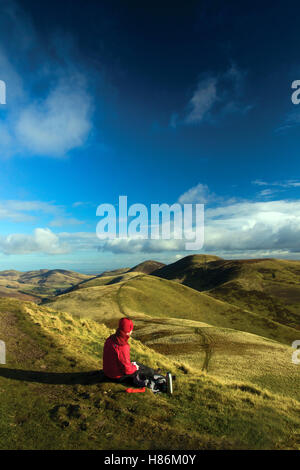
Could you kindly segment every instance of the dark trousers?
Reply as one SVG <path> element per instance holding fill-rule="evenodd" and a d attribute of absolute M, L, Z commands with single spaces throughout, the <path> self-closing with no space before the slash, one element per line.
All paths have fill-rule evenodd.
<path fill-rule="evenodd" d="M 135 373 L 138 372 L 142 375 L 143 375 L 147 378 L 154 378 L 152 377 L 156 374 L 155 373 L 154 369 L 151 368 L 140 363 L 136 362 L 136 364 L 140 367 L 138 368 L 140 369 L 133 374 L 137 374 Z"/>
<path fill-rule="evenodd" d="M 155 371 L 151 368 L 140 363 L 136 362 L 136 363 L 139 367 L 138 371 L 136 371 L 132 374 L 125 375 L 122 377 L 112 380 L 121 383 L 127 383 L 127 382 L 132 384 L 134 377 L 138 372 L 142 379 L 143 378 L 151 378 L 155 375 Z"/>

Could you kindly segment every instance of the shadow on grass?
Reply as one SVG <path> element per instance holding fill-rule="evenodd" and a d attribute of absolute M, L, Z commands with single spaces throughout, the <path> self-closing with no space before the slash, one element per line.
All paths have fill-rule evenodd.
<path fill-rule="evenodd" d="M 105 376 L 102 370 L 85 372 L 69 372 L 71 373 L 46 372 L 25 370 L 6 368 L 0 367 L 0 377 L 2 377 L 22 381 L 58 385 L 91 385 L 103 382 L 114 382 Z"/>

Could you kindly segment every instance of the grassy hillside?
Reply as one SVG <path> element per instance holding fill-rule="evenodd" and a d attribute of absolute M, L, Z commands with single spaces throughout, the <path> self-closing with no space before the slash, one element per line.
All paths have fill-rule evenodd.
<path fill-rule="evenodd" d="M 295 329 L 282 325 L 262 316 L 220 300 L 214 298 L 203 292 L 198 292 L 181 284 L 152 276 L 142 275 L 120 285 L 119 294 L 119 304 L 122 312 L 128 315 L 144 314 L 161 318 L 168 317 L 194 320 L 210 324 L 219 327 L 232 328 L 252 333 L 290 345 L 299 336 Z"/>
<path fill-rule="evenodd" d="M 205 255 L 187 256 L 178 262 L 155 271 L 153 274 L 162 278 L 176 281 L 199 291 L 204 291 L 213 297 L 270 319 L 278 323 L 298 329 L 300 324 L 300 261 L 295 261 L 272 259 L 232 260 L 216 260 L 208 259 L 204 262 Z"/>
<path fill-rule="evenodd" d="M 60 295 L 78 290 L 79 289 L 86 289 L 90 287 L 94 287 L 110 285 L 116 284 L 120 282 L 126 281 L 140 274 L 141 273 L 135 272 L 127 272 L 125 273 L 120 273 L 112 275 L 102 275 L 85 280 L 61 293 Z"/>
<path fill-rule="evenodd" d="M 179 350 L 162 354 L 144 345 L 139 340 L 131 339 L 131 358 L 177 374 L 175 393 L 171 398 L 165 395 L 156 396 L 148 389 L 145 394 L 127 394 L 123 385 L 103 382 L 101 375 L 93 373 L 100 367 L 104 340 L 112 332 L 105 325 L 88 320 L 75 319 L 71 315 L 32 303 L 2 298 L 0 302 L 0 336 L 7 344 L 7 364 L 0 366 L 1 415 L 0 430 L 0 449 L 7 449 L 239 449 L 299 449 L 300 402 L 295 398 L 273 391 L 264 384 L 255 385 L 244 376 L 242 366 L 238 380 L 209 376 L 202 370 L 203 361 L 188 364 L 188 350 L 185 359 L 177 358 Z M 265 340 L 246 334 L 221 330 L 213 332 L 214 328 L 190 320 L 151 318 L 138 319 L 135 335 L 144 334 L 143 341 L 147 342 L 147 329 L 152 341 L 156 341 L 154 333 L 162 335 L 162 328 L 169 328 L 173 334 L 165 336 L 182 341 L 180 334 L 186 335 L 190 328 L 201 346 L 208 341 L 202 338 L 203 330 L 209 330 L 209 337 L 219 336 L 220 344 L 227 337 L 230 344 L 247 343 L 243 354 L 248 354 L 249 366 L 258 376 L 266 374 L 258 360 L 259 351 L 268 346 Z M 290 376 L 284 372 L 284 355 L 290 350 L 273 342 L 269 342 L 276 359 L 272 365 L 274 377 L 280 375 L 289 382 Z M 215 356 L 220 361 L 226 350 L 224 347 L 219 355 L 215 350 L 209 361 L 212 365 Z M 235 368 L 235 361 L 233 357 L 227 370 Z M 158 344 L 164 344 L 161 336 L 156 338 Z M 216 373 L 223 365 L 216 362 Z M 227 356 L 234 355 L 233 347 Z M 295 384 L 290 383 L 290 389 L 294 389 Z M 254 356 L 252 349 L 258 352 Z"/>
<path fill-rule="evenodd" d="M 12 270 L 0 271 L 0 296 L 9 297 L 15 297 L 24 300 L 34 300 L 38 301 L 43 298 L 50 296 L 53 296 L 64 290 L 73 286 L 84 280 L 89 279 L 91 276 L 71 271 L 56 269 L 57 270 L 52 270 L 40 269 L 42 270 L 23 272 Z"/>
<path fill-rule="evenodd" d="M 105 271 L 103 272 L 97 276 L 96 277 L 116 276 L 122 274 L 123 274 L 129 271 L 130 269 L 128 266 L 127 268 L 123 268 L 112 270 Z"/>
<path fill-rule="evenodd" d="M 165 264 L 163 263 L 151 260 L 147 260 L 135 266 L 129 270 L 131 272 L 136 271 L 140 273 L 149 274 L 156 270 L 161 268 L 165 266 Z"/>
<path fill-rule="evenodd" d="M 286 345 L 252 334 L 225 328 L 214 327 L 210 325 L 194 321 L 175 319 L 145 319 L 139 318 L 134 320 L 136 327 L 133 336 L 158 352 L 177 361 L 182 361 L 189 366 L 207 372 L 212 376 L 222 379 L 239 380 L 246 380 L 256 386 L 262 387 L 274 393 L 300 400 L 300 376 L 295 365 L 291 362 L 292 348 Z"/>
<path fill-rule="evenodd" d="M 115 284 L 121 282 L 126 281 L 142 273 L 146 273 L 149 274 L 161 267 L 165 266 L 164 264 L 156 261 L 149 260 L 141 263 L 137 265 L 130 269 L 128 268 L 123 268 L 110 271 L 106 271 L 97 276 L 84 280 L 60 293 L 64 294 L 71 292 L 78 289 L 85 289 L 91 287 L 101 286 Z"/>
<path fill-rule="evenodd" d="M 96 321 L 103 322 L 109 325 L 113 319 L 119 319 L 122 315 L 119 308 L 118 297 L 119 284 L 113 284 L 77 289 L 72 291 L 58 296 L 45 304 L 55 310 L 67 312 L 78 318 L 83 318 L 92 319 Z"/>
<path fill-rule="evenodd" d="M 47 304 L 56 310 L 65 311 L 82 318 L 89 318 L 106 323 L 108 325 L 115 325 L 117 320 L 123 315 L 145 316 L 164 318 L 168 317 L 194 320 L 225 328 L 232 328 L 256 334 L 285 343 L 290 345 L 299 336 L 295 329 L 282 325 L 262 316 L 212 297 L 203 292 L 199 292 L 181 284 L 149 275 L 142 275 L 134 273 L 127 273 L 132 276 L 118 282 L 113 282 L 106 285 L 99 285 L 82 288 L 95 280 L 82 284 L 80 288 L 56 297 Z M 105 278 L 100 278 L 101 282 L 105 282 Z"/>

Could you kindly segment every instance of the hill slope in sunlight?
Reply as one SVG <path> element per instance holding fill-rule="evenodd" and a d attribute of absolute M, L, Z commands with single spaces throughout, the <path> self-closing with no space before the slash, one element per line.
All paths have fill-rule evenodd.
<path fill-rule="evenodd" d="M 232 328 L 260 335 L 290 345 L 297 337 L 297 331 L 293 328 L 285 326 L 273 321 L 268 318 L 215 298 L 203 292 L 197 291 L 174 281 L 170 281 L 153 276 L 133 273 L 127 273 L 133 276 L 119 282 L 110 282 L 109 284 L 84 288 L 90 281 L 81 285 L 82 288 L 57 296 L 47 304 L 56 310 L 68 312 L 77 317 L 88 318 L 102 322 L 110 326 L 115 326 L 122 315 L 145 316 L 165 318 L 169 317 L 194 320 L 220 327 Z"/>
<path fill-rule="evenodd" d="M 165 264 L 163 263 L 151 260 L 148 260 L 141 263 L 140 263 L 129 270 L 129 272 L 133 272 L 136 271 L 140 273 L 149 274 L 156 270 L 161 268 L 165 266 Z"/>
<path fill-rule="evenodd" d="M 121 282 L 126 281 L 142 273 L 149 274 L 158 269 L 166 265 L 156 261 L 149 260 L 141 263 L 137 265 L 132 268 L 123 268 L 110 271 L 106 271 L 96 276 L 86 279 L 85 279 L 64 291 L 60 292 L 60 294 L 68 293 L 80 289 L 84 289 L 90 287 L 109 285 L 115 284 Z"/>

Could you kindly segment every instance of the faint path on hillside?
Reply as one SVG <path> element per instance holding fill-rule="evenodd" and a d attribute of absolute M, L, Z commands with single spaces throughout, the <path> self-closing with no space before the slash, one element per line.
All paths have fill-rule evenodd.
<path fill-rule="evenodd" d="M 116 295 L 116 300 L 120 311 L 122 315 L 127 316 L 125 317 L 130 317 L 125 311 L 122 305 L 121 300 L 121 291 L 123 287 L 129 283 L 129 282 L 145 276 L 146 275 L 142 274 L 131 278 L 126 281 L 124 281 L 121 283 Z"/>
<path fill-rule="evenodd" d="M 202 371 L 208 372 L 208 368 L 213 354 L 215 344 L 213 339 L 207 332 L 207 328 L 198 327 L 194 329 L 195 333 L 201 336 L 203 349 L 205 352 L 205 356 L 204 361 L 202 367 Z M 121 292 L 122 288 L 128 284 L 129 282 L 145 276 L 143 273 L 122 283 L 119 288 L 116 295 L 116 300 L 121 314 L 127 317 L 131 317 L 125 311 L 122 305 L 121 298 Z M 167 323 L 158 319 L 154 318 L 150 320 L 144 319 L 140 319 L 146 322 L 160 324 L 164 325 L 169 324 L 167 325 L 172 325 L 172 323 Z"/>
<path fill-rule="evenodd" d="M 202 328 L 198 327 L 195 329 L 195 333 L 201 336 L 203 341 L 203 348 L 205 352 L 205 356 L 204 361 L 202 367 L 202 371 L 204 371 L 208 372 L 208 370 L 209 364 L 213 354 L 214 346 L 214 342 L 212 337 L 205 331 L 209 328 Z"/>

